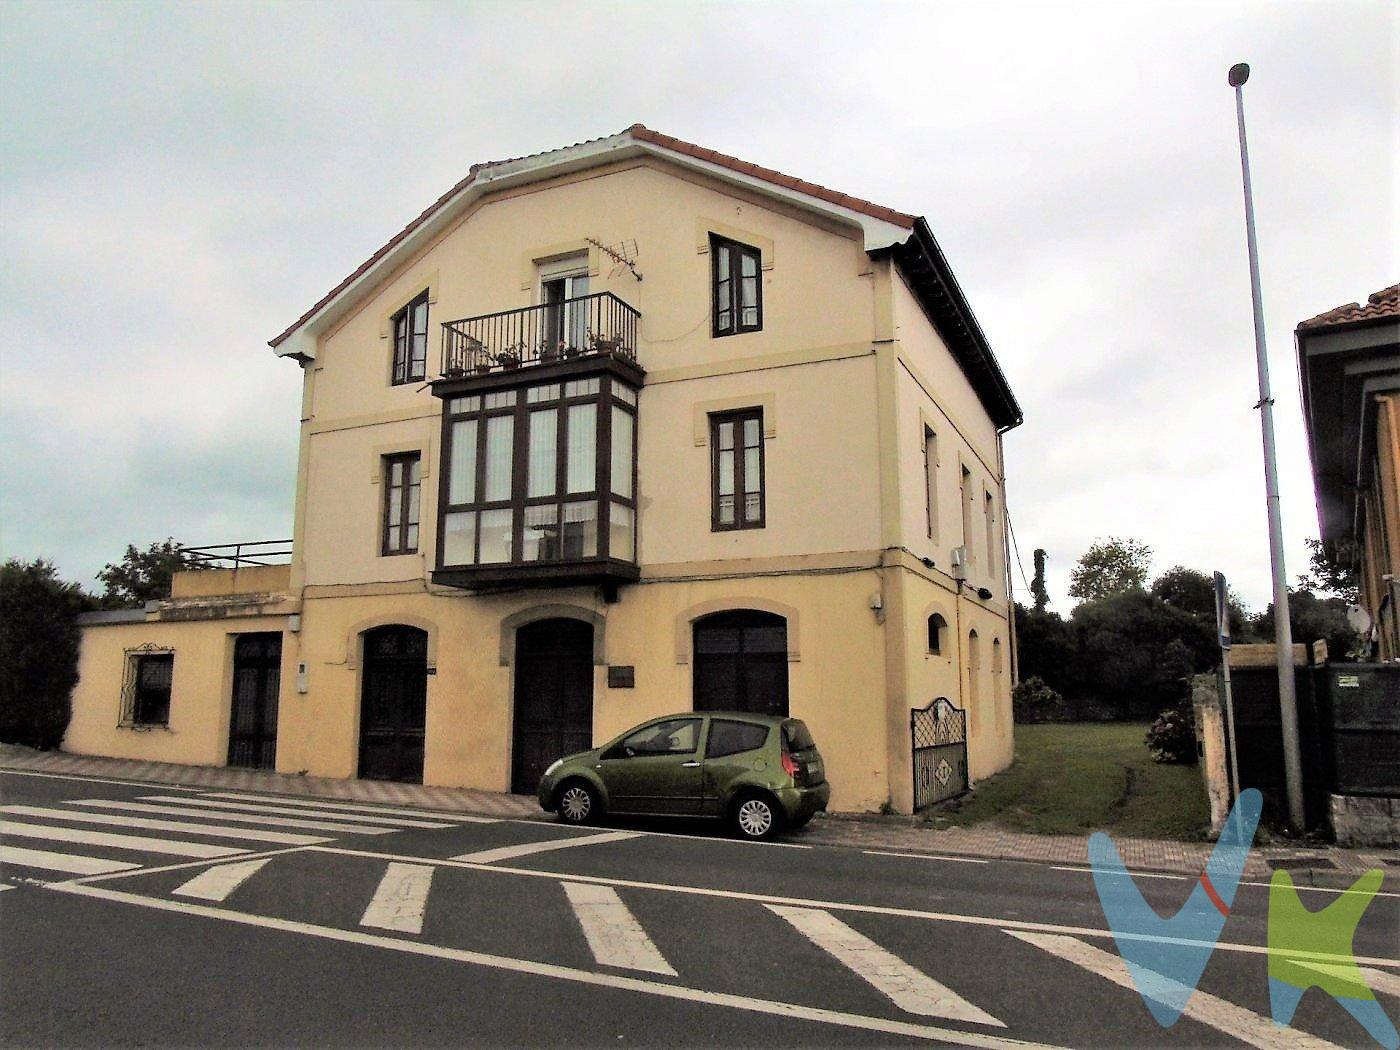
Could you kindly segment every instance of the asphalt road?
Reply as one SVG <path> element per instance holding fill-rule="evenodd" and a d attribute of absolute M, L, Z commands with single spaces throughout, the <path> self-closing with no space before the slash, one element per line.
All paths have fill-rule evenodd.
<path fill-rule="evenodd" d="M 335 802 L 0 771 L 0 1041 L 7 1045 L 427 1045 L 754 1046 L 864 1045 L 1265 1046 L 1374 1046 L 1354 1019 L 1320 990 L 1309 990 L 1288 1030 L 1270 1024 L 1266 955 L 1267 887 L 1243 885 L 1187 1015 L 1169 1030 L 1158 1026 L 1125 976 L 1088 872 L 1027 863 L 900 855 L 789 842 L 745 844 L 687 824 L 613 824 L 587 829 Z M 1354 947 L 1390 1017 L 1400 1016 L 1400 887 L 1392 875 L 1361 921 Z M 1194 887 L 1187 877 L 1138 878 L 1143 893 L 1162 914 L 1174 913 Z M 1314 910 L 1340 899 L 1335 890 L 1303 889 Z"/>

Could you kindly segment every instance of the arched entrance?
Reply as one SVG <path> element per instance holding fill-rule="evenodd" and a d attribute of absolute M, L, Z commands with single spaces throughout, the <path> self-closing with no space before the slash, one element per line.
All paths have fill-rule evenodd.
<path fill-rule="evenodd" d="M 422 783 L 426 713 L 427 632 L 404 625 L 389 625 L 364 631 L 359 760 L 360 778 Z"/>
<path fill-rule="evenodd" d="M 570 618 L 549 618 L 523 625 L 516 631 L 515 650 L 514 717 L 511 790 L 516 793 L 534 793 L 545 770 L 556 758 L 592 747 L 593 721 L 593 624 Z"/>
<path fill-rule="evenodd" d="M 752 609 L 718 611 L 694 622 L 694 673 L 693 706 L 696 711 L 731 710 L 786 716 L 788 711 L 787 621 L 779 615 Z"/>

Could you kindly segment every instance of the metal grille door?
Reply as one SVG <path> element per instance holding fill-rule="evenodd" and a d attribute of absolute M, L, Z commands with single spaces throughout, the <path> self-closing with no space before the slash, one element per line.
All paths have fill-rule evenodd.
<path fill-rule="evenodd" d="M 966 713 L 940 696 L 924 709 L 911 709 L 911 733 L 915 810 L 964 794 L 968 789 L 966 726 Z"/>

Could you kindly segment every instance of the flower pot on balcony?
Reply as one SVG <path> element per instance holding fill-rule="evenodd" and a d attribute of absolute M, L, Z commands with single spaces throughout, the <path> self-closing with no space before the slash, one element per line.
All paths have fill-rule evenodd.
<path fill-rule="evenodd" d="M 578 347 L 570 345 L 563 347 L 562 354 L 565 359 L 574 359 L 580 356 L 582 352 Z"/>
<path fill-rule="evenodd" d="M 520 356 L 513 352 L 504 352 L 498 356 L 498 361 L 502 367 L 508 370 L 519 369 L 521 362 Z"/>
<path fill-rule="evenodd" d="M 462 366 L 453 364 L 444 369 L 443 374 L 444 378 L 453 379 L 460 378 L 466 374 L 466 370 Z"/>
<path fill-rule="evenodd" d="M 538 360 L 542 363 L 549 363 L 554 362 L 560 359 L 562 352 L 560 348 L 546 346 L 541 349 Z"/>
<path fill-rule="evenodd" d="M 492 368 L 492 366 L 490 362 L 486 360 L 479 360 L 474 367 L 474 369 L 477 374 L 486 374 L 490 372 Z"/>

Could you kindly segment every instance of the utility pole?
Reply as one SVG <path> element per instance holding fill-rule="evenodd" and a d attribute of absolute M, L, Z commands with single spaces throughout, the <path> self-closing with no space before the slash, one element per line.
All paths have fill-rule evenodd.
<path fill-rule="evenodd" d="M 1271 394 L 1264 325 L 1252 190 L 1247 148 L 1242 89 L 1250 74 L 1249 65 L 1241 63 L 1230 67 L 1228 81 L 1235 93 L 1242 173 L 1256 353 L 1263 448 L 1273 588 L 1275 629 L 1281 723 L 1289 821 L 1295 831 L 1302 832 L 1305 824 L 1292 643 L 1287 585 L 1285 573 L 1273 419 L 1273 399 Z"/>

